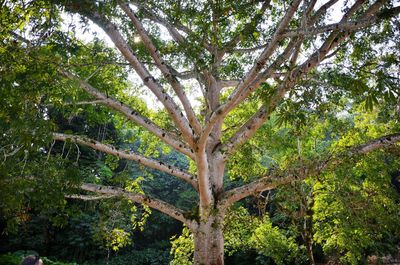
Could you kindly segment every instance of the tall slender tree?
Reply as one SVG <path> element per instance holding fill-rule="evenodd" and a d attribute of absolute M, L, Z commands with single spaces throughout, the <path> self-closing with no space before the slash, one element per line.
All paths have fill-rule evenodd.
<path fill-rule="evenodd" d="M 25 11 L 35 6 L 35 13 L 46 12 L 46 18 L 30 20 L 28 30 L 39 24 L 54 28 L 38 34 L 30 34 L 13 27 L 6 28 L 8 36 L 18 42 L 24 42 L 23 47 L 44 46 L 47 40 L 62 33 L 61 21 L 67 13 L 78 14 L 89 29 L 95 24 L 108 36 L 123 61 L 117 63 L 114 55 L 107 64 L 119 67 L 129 67 L 135 74 L 137 80 L 154 95 L 167 114 L 167 120 L 156 121 L 132 104 L 133 100 L 121 101 L 115 92 L 111 93 L 92 78 L 102 71 L 102 62 L 90 62 L 98 68 L 90 74 L 81 70 L 85 65 L 72 65 L 65 59 L 74 55 L 54 56 L 53 64 L 62 80 L 88 94 L 93 100 L 73 104 L 101 105 L 126 118 L 126 123 L 133 123 L 151 133 L 161 144 L 166 145 L 187 157 L 195 167 L 192 172 L 158 161 L 154 158 L 116 147 L 88 137 L 57 132 L 51 133 L 54 140 L 75 143 L 170 174 L 191 185 L 199 195 L 198 216 L 188 216 L 180 209 L 150 195 L 130 192 L 121 188 L 85 183 L 81 184 L 81 190 L 106 195 L 123 195 L 133 201 L 145 204 L 182 222 L 191 230 L 194 236 L 194 264 L 224 264 L 224 248 L 223 225 L 226 211 L 234 203 L 250 195 L 319 174 L 333 162 L 337 163 L 342 156 L 363 154 L 382 148 L 395 145 L 400 139 L 400 134 L 396 133 L 378 138 L 359 146 L 350 147 L 343 153 L 291 165 L 283 169 L 269 170 L 267 174 L 245 185 L 227 190 L 223 188 L 229 160 L 246 143 L 250 141 L 257 132 L 286 101 L 316 101 L 307 92 L 307 81 L 318 79 L 317 71 L 328 70 L 328 64 L 344 49 L 363 37 L 380 36 L 385 40 L 398 34 L 398 15 L 400 8 L 387 0 L 368 1 L 364 0 L 346 1 L 329 0 L 322 3 L 316 0 L 270 1 L 93 1 L 56 0 L 52 1 L 19 1 L 2 4 L 3 14 L 24 13 L 23 19 L 29 20 L 31 13 Z M 358 98 L 369 91 L 362 87 L 351 95 Z M 321 101 L 329 102 L 328 89 L 322 88 Z M 202 96 L 200 107 L 194 104 L 195 98 L 187 92 Z M 337 91 L 345 94 L 350 88 L 336 87 Z M 119 94 L 125 93 L 125 99 L 130 98 L 126 90 L 120 89 Z M 395 88 L 388 86 L 389 93 L 396 94 Z M 368 100 L 369 105 L 377 101 L 376 97 Z M 72 43 L 65 42 L 58 45 L 66 47 Z M 238 110 L 246 108 L 241 118 Z M 9 24 L 19 24 L 10 18 Z M 79 195 L 83 200 L 87 195 Z M 387 73 L 394 71 L 387 68 Z"/>

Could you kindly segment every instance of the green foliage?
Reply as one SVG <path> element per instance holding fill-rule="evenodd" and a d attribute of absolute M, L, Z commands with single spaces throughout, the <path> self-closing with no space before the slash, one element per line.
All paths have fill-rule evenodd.
<path fill-rule="evenodd" d="M 168 250 L 164 250 L 156 248 L 145 248 L 147 249 L 129 251 L 128 253 L 120 254 L 111 258 L 108 263 L 110 265 L 162 265 L 169 264 L 169 254 Z M 99 260 L 97 264 L 103 264 Z"/>
<path fill-rule="evenodd" d="M 183 227 L 182 233 L 179 237 L 175 236 L 174 235 L 171 239 L 171 244 L 172 244 L 170 253 L 173 257 L 173 260 L 171 261 L 171 265 L 189 265 L 193 264 L 192 260 L 194 249 L 193 236 L 190 231 L 187 227 Z"/>
<path fill-rule="evenodd" d="M 43 263 L 47 265 L 47 264 L 52 265 L 78 265 L 77 263 L 73 262 L 72 263 L 66 262 L 54 261 L 46 257 L 42 257 Z"/>
<path fill-rule="evenodd" d="M 132 244 L 131 232 L 138 228 L 142 231 L 151 210 L 146 206 L 139 208 L 132 201 L 122 198 L 118 198 L 113 200 L 99 202 L 102 210 L 102 213 L 95 230 L 94 239 L 98 242 L 106 249 L 117 251 L 124 247 Z"/>
<path fill-rule="evenodd" d="M 269 218 L 267 216 L 263 218 L 262 223 L 254 232 L 250 240 L 259 253 L 270 257 L 278 264 L 286 264 L 291 262 L 295 258 L 298 253 L 299 249 L 296 243 L 294 238 L 288 235 L 282 230 L 277 227 L 273 226 Z"/>
<path fill-rule="evenodd" d="M 0 180 L 1 186 L 0 190 L 4 193 L 0 200 L 2 216 L 8 221 L 8 225 L 7 232 L 15 231 L 16 225 L 29 220 L 29 212 L 33 209 L 40 209 L 41 212 L 47 213 L 54 216 L 53 222 L 57 225 L 63 225 L 57 219 L 57 212 L 63 212 L 66 202 L 63 194 L 71 192 L 80 181 L 78 178 L 78 170 L 74 165 L 56 158 L 52 158 L 48 159 L 40 154 L 36 158 L 31 158 L 29 163 L 23 160 L 21 162 L 4 164 L 0 165 L 0 170 L 3 176 Z M 46 164 L 46 167 L 41 166 Z"/>
<path fill-rule="evenodd" d="M 304 260 L 304 247 L 299 244 L 296 239 L 297 234 L 290 229 L 284 228 L 280 228 L 272 222 L 271 218 L 267 215 L 263 217 L 255 216 L 251 214 L 243 206 L 235 208 L 231 208 L 227 214 L 225 221 L 224 231 L 225 245 L 225 252 L 229 255 L 233 257 L 242 253 L 250 253 L 254 251 L 259 255 L 256 255 L 257 264 L 270 264 L 266 260 L 271 259 L 278 264 L 288 264 Z M 275 214 L 273 219 L 276 219 Z"/>
<path fill-rule="evenodd" d="M 225 247 L 225 251 L 230 255 L 231 255 L 238 251 L 245 251 L 253 248 L 253 243 L 252 245 L 251 239 L 255 230 L 261 225 L 262 221 L 257 217 L 250 215 L 248 211 L 243 207 L 239 207 L 231 210 L 227 214 L 225 220 L 224 231 Z"/>
<path fill-rule="evenodd" d="M 113 230 L 109 231 L 107 231 L 104 235 L 106 243 L 106 247 L 112 249 L 113 251 L 117 251 L 121 248 L 131 244 L 130 237 L 130 233 L 118 228 L 114 228 Z"/>
<path fill-rule="evenodd" d="M 305 182 L 282 187 L 267 195 L 266 204 L 268 219 L 262 222 L 248 214 L 246 210 L 238 208 L 227 215 L 227 224 L 225 230 L 226 245 L 230 255 L 238 250 L 252 249 L 256 244 L 248 241 L 249 237 L 257 239 L 255 231 L 269 231 L 263 239 L 265 244 L 263 251 L 258 251 L 276 260 L 282 259 L 276 253 L 286 253 L 288 248 L 292 248 L 292 261 L 300 262 L 305 260 L 305 239 L 310 232 L 314 239 L 314 247 L 321 246 L 326 256 L 333 260 L 341 256 L 340 263 L 358 264 L 364 262 L 366 255 L 380 255 L 391 251 L 399 238 L 398 221 L 398 202 L 395 192 L 390 183 L 391 174 L 398 170 L 398 146 L 388 150 L 372 153 L 365 156 L 357 157 L 348 156 L 338 157 L 330 155 L 331 159 L 337 159 L 335 163 L 325 171 L 323 175 L 308 178 Z M 306 163 L 308 159 L 326 159 L 328 154 L 345 153 L 350 146 L 356 146 L 367 141 L 398 130 L 399 123 L 393 111 L 386 108 L 376 109 L 370 112 L 364 112 L 361 104 L 340 115 L 329 115 L 325 121 L 309 114 L 307 122 L 309 125 L 298 128 L 290 123 L 283 128 L 276 128 L 269 122 L 260 130 L 258 135 L 265 135 L 264 142 L 256 142 L 256 146 L 264 150 L 274 150 L 270 154 L 274 162 L 264 155 L 264 160 L 267 165 L 283 168 L 289 168 Z M 269 249 L 270 245 L 276 247 L 275 251 Z M 260 228 L 253 224 L 260 223 Z M 247 176 L 243 169 L 243 177 Z"/>
<path fill-rule="evenodd" d="M 231 180 L 235 180 L 242 179 L 245 181 L 249 181 L 253 180 L 259 176 L 264 176 L 267 172 L 267 168 L 266 164 L 271 165 L 266 160 L 266 156 L 264 151 L 257 148 L 254 148 L 254 144 L 251 142 L 245 144 L 241 147 L 240 152 L 235 153 L 231 158 L 229 165 L 230 169 L 229 176 Z"/>
<path fill-rule="evenodd" d="M 3 265 L 19 265 L 21 261 L 21 257 L 13 255 L 9 253 L 8 254 L 4 254 L 0 256 L 0 264 Z"/>
<path fill-rule="evenodd" d="M 19 265 L 25 256 L 28 256 L 27 251 L 19 251 L 21 252 L 16 252 L 12 254 L 11 253 L 0 255 L 0 265 Z M 55 261 L 46 257 L 40 257 L 44 264 L 55 265 L 79 265 L 76 263 L 67 263 L 63 262 Z"/>
<path fill-rule="evenodd" d="M 322 244 L 324 251 L 328 254 L 342 254 L 341 262 L 348 264 L 358 264 L 363 260 L 365 253 L 379 254 L 390 250 L 400 235 L 400 231 L 395 224 L 399 222 L 399 207 L 394 190 L 390 185 L 390 177 L 391 169 L 398 167 L 400 161 L 383 153 L 375 153 L 357 161 L 354 167 L 345 165 L 324 176 L 322 183 L 317 183 L 315 187 L 316 198 L 314 210 L 315 234 L 316 241 Z M 391 166 L 378 163 L 384 156 L 391 161 Z"/>

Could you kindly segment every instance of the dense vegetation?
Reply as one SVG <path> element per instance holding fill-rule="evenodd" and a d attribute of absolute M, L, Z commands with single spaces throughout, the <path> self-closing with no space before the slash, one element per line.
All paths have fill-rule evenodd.
<path fill-rule="evenodd" d="M 391 1 L 262 1 L 130 1 L 35 1 L 0 1 L 0 254 L 0 264 L 18 264 L 23 256 L 33 251 L 44 257 L 45 264 L 190 264 L 314 264 L 319 263 L 364 264 L 373 256 L 395 255 L 400 245 L 400 106 L 399 68 L 400 7 Z M 332 9 L 340 16 L 338 23 L 329 21 Z M 149 91 L 156 96 L 155 104 L 151 103 Z M 109 39 L 96 36 L 104 31 Z"/>

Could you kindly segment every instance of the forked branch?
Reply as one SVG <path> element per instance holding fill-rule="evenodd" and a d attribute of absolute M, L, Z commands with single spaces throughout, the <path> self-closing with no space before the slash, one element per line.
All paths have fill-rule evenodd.
<path fill-rule="evenodd" d="M 269 102 L 268 106 L 264 105 L 260 107 L 260 108 L 226 143 L 220 147 L 226 154 L 226 156 L 234 152 L 239 146 L 252 137 L 270 115 L 282 99 L 286 93 L 296 85 L 297 81 L 317 66 L 325 59 L 327 55 L 351 35 L 352 31 L 340 32 L 334 30 L 327 38 L 318 50 L 313 53 L 305 62 L 287 73 L 284 80 L 275 91 Z M 340 22 L 346 22 L 356 11 L 360 9 L 365 0 L 357 0 L 343 17 Z M 365 11 L 363 15 L 365 18 L 370 17 L 376 12 L 378 12 L 379 8 L 384 4 L 385 0 L 379 0 Z M 261 74 L 260 77 L 255 80 L 255 85 L 258 85 L 257 80 L 264 78 Z"/>
<path fill-rule="evenodd" d="M 150 37 L 147 31 L 143 26 L 143 25 L 134 12 L 127 3 L 119 3 L 120 7 L 126 14 L 130 19 L 133 24 L 154 61 L 156 65 L 166 79 L 171 85 L 179 99 L 182 104 L 188 118 L 190 126 L 194 129 L 198 135 L 201 131 L 201 125 L 197 119 L 195 114 L 182 85 L 178 80 L 173 74 L 170 68 L 162 58 Z"/>
<path fill-rule="evenodd" d="M 209 122 L 205 128 L 202 137 L 206 137 L 211 131 L 215 124 L 226 116 L 230 110 L 232 110 L 239 102 L 242 97 L 243 93 L 251 83 L 254 79 L 262 70 L 267 61 L 276 49 L 278 45 L 279 36 L 281 33 L 287 26 L 297 10 L 301 1 L 302 0 L 294 0 L 290 5 L 287 10 L 285 14 L 278 25 L 275 32 L 268 43 L 266 47 L 257 59 L 255 63 L 243 79 L 237 86 L 230 95 L 226 103 L 222 105 L 215 111 L 211 117 Z"/>
<path fill-rule="evenodd" d="M 84 15 L 90 19 L 105 31 L 105 32 L 110 38 L 121 53 L 130 64 L 135 71 L 142 80 L 145 86 L 147 86 L 162 104 L 175 124 L 182 134 L 183 138 L 187 141 L 189 145 L 193 146 L 193 133 L 186 118 L 182 113 L 179 106 L 175 102 L 171 96 L 167 92 L 151 74 L 141 61 L 137 57 L 119 31 L 117 26 L 108 19 L 105 15 L 93 10 L 97 9 L 91 2 L 85 2 L 84 4 L 78 5 L 71 3 L 66 4 L 65 7 L 69 10 Z"/>
<path fill-rule="evenodd" d="M 148 118 L 143 116 L 137 111 L 124 103 L 113 98 L 101 92 L 97 89 L 92 86 L 87 82 L 81 79 L 69 72 L 65 70 L 60 70 L 60 73 L 66 77 L 78 83 L 81 88 L 91 95 L 97 99 L 96 103 L 99 103 L 117 111 L 122 114 L 130 120 L 141 126 L 146 129 L 157 137 L 162 141 L 172 147 L 176 150 L 186 155 L 192 159 L 194 159 L 194 155 L 187 146 L 173 135 L 158 126 L 152 121 Z"/>

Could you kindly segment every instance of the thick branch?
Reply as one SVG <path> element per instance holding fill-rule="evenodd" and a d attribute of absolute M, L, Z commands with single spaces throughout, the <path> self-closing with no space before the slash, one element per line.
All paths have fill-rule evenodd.
<path fill-rule="evenodd" d="M 278 44 L 279 36 L 286 27 L 297 10 L 301 0 L 295 0 L 289 7 L 279 24 L 276 30 L 271 39 L 268 43 L 267 46 L 258 58 L 253 66 L 243 79 L 230 95 L 227 102 L 221 106 L 215 111 L 211 117 L 209 122 L 204 130 L 202 137 L 205 137 L 207 133 L 211 132 L 211 129 L 207 127 L 213 127 L 215 123 L 222 119 L 226 116 L 228 112 L 234 108 L 242 97 L 244 92 L 264 66 L 269 58 L 275 50 Z"/>
<path fill-rule="evenodd" d="M 152 208 L 168 215 L 175 219 L 180 221 L 186 225 L 191 229 L 196 229 L 197 225 L 195 221 L 185 218 L 183 211 L 172 205 L 158 199 L 147 196 L 147 195 L 131 192 L 126 191 L 120 188 L 115 187 L 111 186 L 106 186 L 91 184 L 82 184 L 80 189 L 93 192 L 111 196 L 123 196 L 137 203 L 141 203 L 146 205 Z"/>
<path fill-rule="evenodd" d="M 276 59 L 274 63 L 269 66 L 266 70 L 261 73 L 256 74 L 256 75 L 251 83 L 247 84 L 247 87 L 242 87 L 241 91 L 236 92 L 242 84 L 241 82 L 232 94 L 231 97 L 235 97 L 235 99 L 225 105 L 230 105 L 226 111 L 230 111 L 229 110 L 235 107 L 239 104 L 263 82 L 270 76 L 277 66 L 287 60 L 293 47 L 299 47 L 305 36 L 300 35 L 298 39 L 292 39 L 288 45 L 283 53 Z M 346 21 L 356 10 L 358 10 L 365 1 L 366 0 L 358 0 L 343 17 L 341 21 L 342 22 Z M 307 23 L 307 18 L 311 12 L 315 2 L 311 2 L 307 9 L 305 15 L 304 13 L 302 24 Z M 318 12 L 309 20 L 312 22 L 316 21 L 323 13 Z M 275 36 L 279 39 L 281 38 L 282 31 L 280 31 L 279 36 Z M 222 108 L 222 115 L 225 111 Z M 268 45 L 267 47 L 264 51 L 268 50 Z M 336 32 L 332 34 L 338 34 Z M 224 109 L 227 106 L 223 106 Z"/>
<path fill-rule="evenodd" d="M 300 52 L 300 48 L 304 40 L 304 36 L 298 36 L 292 38 L 289 43 L 286 47 L 284 51 L 277 57 L 273 63 L 262 72 L 258 73 L 247 89 L 240 93 L 237 99 L 235 104 L 233 104 L 232 109 L 238 105 L 242 102 L 253 92 L 258 88 L 261 83 L 265 82 L 267 78 L 280 78 L 273 72 L 280 66 L 288 61 L 291 55 L 290 65 L 286 66 L 292 69 L 295 65 L 295 63 Z M 309 2 L 304 11 L 301 23 L 302 27 L 306 27 L 308 18 L 317 0 L 314 0 Z M 303 4 L 306 5 L 306 3 Z"/>
<path fill-rule="evenodd" d="M 198 73 L 197 73 L 194 71 L 189 71 L 179 72 L 172 68 L 171 69 L 172 74 L 179 78 L 184 80 L 195 79 L 198 77 Z"/>
<path fill-rule="evenodd" d="M 285 91 L 282 89 L 278 89 L 274 95 L 270 99 L 268 106 L 262 105 L 258 111 L 244 124 L 240 127 L 238 131 L 225 143 L 218 148 L 224 153 L 225 159 L 232 153 L 241 145 L 254 135 L 266 120 L 278 104 L 280 100 L 283 96 Z M 246 97 L 253 91 L 263 82 L 269 77 L 275 76 L 274 72 L 276 68 L 280 66 L 283 62 L 287 61 L 292 53 L 293 49 L 299 47 L 297 46 L 301 44 L 301 40 L 292 40 L 288 45 L 283 53 L 276 59 L 274 63 L 270 65 L 267 69 L 258 75 L 257 77 L 249 87 L 247 91 L 241 96 L 242 100 Z"/>
<path fill-rule="evenodd" d="M 222 112 L 226 112 L 231 110 L 236 101 L 238 96 L 242 93 L 253 80 L 256 76 L 262 69 L 269 58 L 275 50 L 279 39 L 279 36 L 286 27 L 297 10 L 301 0 L 295 0 L 289 7 L 284 16 L 277 27 L 277 28 L 270 41 L 269 41 L 267 46 L 258 58 L 253 66 L 250 70 L 246 75 L 242 81 L 237 87 L 231 94 L 227 103 L 223 106 Z"/>
<path fill-rule="evenodd" d="M 85 2 L 85 4 L 79 5 L 71 3 L 66 5 L 66 7 L 74 12 L 85 15 L 104 30 L 125 58 L 130 64 L 145 84 L 153 93 L 163 105 L 179 130 L 180 130 L 183 136 L 190 145 L 193 145 L 193 141 L 192 132 L 186 119 L 180 110 L 179 106 L 174 101 L 170 95 L 166 91 L 149 72 L 142 62 L 140 62 L 136 56 L 117 29 L 117 27 L 103 15 L 96 11 L 96 7 L 89 3 Z"/>
<path fill-rule="evenodd" d="M 263 191 L 270 190 L 274 189 L 278 187 L 292 182 L 299 179 L 297 175 L 288 175 L 280 178 L 274 176 L 270 176 L 264 177 L 258 180 L 248 184 L 228 191 L 224 193 L 219 203 L 219 207 L 226 210 L 229 206 L 238 201 L 254 194 L 258 194 Z"/>
<path fill-rule="evenodd" d="M 290 169 L 283 172 L 272 173 L 269 175 L 252 182 L 246 185 L 227 191 L 222 196 L 219 205 L 224 209 L 236 202 L 248 196 L 262 192 L 262 191 L 274 189 L 279 186 L 290 183 L 290 182 L 302 180 L 310 176 L 319 174 L 329 166 L 334 163 L 336 167 L 343 158 L 350 157 L 355 157 L 355 156 L 368 153 L 378 149 L 385 148 L 396 145 L 400 140 L 400 133 L 396 133 L 372 140 L 362 145 L 355 146 L 335 156 L 329 154 L 328 159 L 315 161 L 310 165 L 304 165 L 298 168 Z"/>
<path fill-rule="evenodd" d="M 75 135 L 70 135 L 58 133 L 53 133 L 53 137 L 55 140 L 66 141 L 71 141 L 111 155 L 113 155 L 123 159 L 134 161 L 147 167 L 161 171 L 170 174 L 179 178 L 185 181 L 193 186 L 197 191 L 197 182 L 194 176 L 189 173 L 182 170 L 174 166 L 169 165 L 162 162 L 151 159 L 141 155 L 137 154 L 132 151 L 128 151 L 120 150 L 112 145 L 104 144 L 95 140 Z"/>
<path fill-rule="evenodd" d="M 137 111 L 133 109 L 129 106 L 101 92 L 92 86 L 88 83 L 80 79 L 71 73 L 64 70 L 65 71 L 60 71 L 64 76 L 79 83 L 80 87 L 88 93 L 97 99 L 97 103 L 99 103 L 111 108 L 121 113 L 129 119 L 148 130 L 161 140 L 172 147 L 176 150 L 186 155 L 192 159 L 194 159 L 194 155 L 188 147 L 182 142 L 178 140 L 172 135 L 165 130 L 160 128 L 153 122 L 149 119 L 143 116 Z"/>
<path fill-rule="evenodd" d="M 366 154 L 373 151 L 381 148 L 388 147 L 394 145 L 398 142 L 400 142 L 400 133 L 396 133 L 384 136 L 371 140 L 365 144 L 353 147 L 348 150 L 348 153 L 351 155 Z"/>
<path fill-rule="evenodd" d="M 207 158 L 207 156 L 204 149 L 204 145 L 201 150 L 197 150 L 196 157 L 197 172 L 198 186 L 200 201 L 202 207 L 207 206 L 209 206 L 213 201 L 212 191 L 211 186 L 209 175 L 209 166 Z"/>
<path fill-rule="evenodd" d="M 77 105 L 75 106 L 82 105 L 92 105 L 103 104 L 107 103 L 103 100 L 92 100 L 90 101 L 85 101 L 73 102 L 69 102 L 62 104 L 65 105 Z"/>
<path fill-rule="evenodd" d="M 239 102 L 243 100 L 252 92 L 263 82 L 267 79 L 267 77 L 275 76 L 274 72 L 276 69 L 278 67 L 290 57 L 292 50 L 298 42 L 294 40 L 292 40 L 285 49 L 279 57 L 264 71 L 262 73 L 258 74 L 256 79 L 252 83 L 247 90 L 242 93 L 238 96 L 238 100 L 232 107 L 236 106 Z M 224 151 L 226 157 L 230 152 L 229 148 L 232 148 L 231 143 L 235 143 L 237 138 L 240 138 L 242 133 L 250 127 L 256 130 L 260 128 L 247 123 L 238 131 L 237 135 L 238 137 L 235 136 L 229 140 L 227 144 L 219 146 L 219 149 Z M 213 125 L 221 118 L 223 118 L 224 113 L 221 111 L 216 111 L 211 118 L 210 122 L 206 126 L 200 139 L 206 138 L 211 131 Z M 258 111 L 250 120 L 258 118 L 264 119 L 259 125 L 261 126 L 267 115 L 265 115 L 265 109 L 261 109 L 259 113 Z M 249 138 L 243 138 L 245 140 Z"/>
<path fill-rule="evenodd" d="M 129 6 L 129 4 L 122 4 L 121 2 L 120 6 L 130 19 L 134 26 L 138 32 L 145 46 L 154 60 L 157 66 L 160 70 L 165 78 L 170 83 L 176 94 L 180 100 L 187 115 L 190 124 L 193 128 L 197 134 L 200 134 L 202 128 L 199 122 L 196 117 L 192 107 L 184 91 L 183 87 L 178 80 L 172 73 L 169 66 L 166 63 L 161 57 L 158 51 L 145 28 L 144 28 L 142 24 Z"/>
<path fill-rule="evenodd" d="M 325 14 L 326 14 L 328 9 L 338 2 L 340 0 L 329 0 L 328 2 L 323 5 L 316 11 L 312 17 L 309 22 L 309 24 L 313 24 Z"/>
<path fill-rule="evenodd" d="M 262 105 L 259 109 L 251 118 L 247 120 L 245 124 L 241 126 L 235 134 L 224 144 L 219 148 L 224 152 L 225 158 L 232 153 L 240 146 L 253 136 L 257 131 L 261 127 L 278 105 L 284 96 L 287 91 L 296 85 L 295 79 L 289 78 L 292 76 L 297 76 L 291 71 L 286 74 L 286 78 L 276 90 L 269 100 L 268 105 Z M 319 49 L 306 63 L 302 65 L 303 71 L 298 70 L 296 74 L 304 75 L 308 72 L 320 62 L 324 57 L 328 51 L 325 49 L 325 53 L 321 53 Z M 323 47 L 330 46 L 336 35 L 332 35 L 324 44 Z"/>
<path fill-rule="evenodd" d="M 342 42 L 350 36 L 351 31 L 341 34 L 335 31 L 328 37 L 319 49 L 310 56 L 311 57 L 301 65 L 291 71 L 288 72 L 282 84 L 277 88 L 275 93 L 270 100 L 268 106 L 263 106 L 239 129 L 235 135 L 228 140 L 228 142 L 220 147 L 224 152 L 226 156 L 233 152 L 242 144 L 254 135 L 256 132 L 262 125 L 279 103 L 284 96 L 286 92 L 296 85 L 297 80 L 298 80 L 319 64 L 328 54 L 332 50 L 338 46 Z M 342 18 L 341 22 L 345 21 L 361 7 L 365 0 L 358 0 Z M 375 12 L 383 5 L 384 0 L 379 0 L 370 7 L 364 14 L 365 17 L 371 16 Z"/>
<path fill-rule="evenodd" d="M 337 31 L 331 33 L 320 48 L 307 60 L 301 65 L 294 70 L 288 77 L 288 81 L 293 85 L 296 81 L 307 73 L 313 68 L 317 66 L 321 61 L 325 59 L 329 52 L 335 48 L 342 42 L 350 36 L 352 32 L 351 30 L 341 33 Z M 365 11 L 363 15 L 364 19 L 371 18 L 387 0 L 378 0 Z M 365 0 L 358 0 L 341 19 L 340 23 L 345 22 L 361 7 Z"/>

